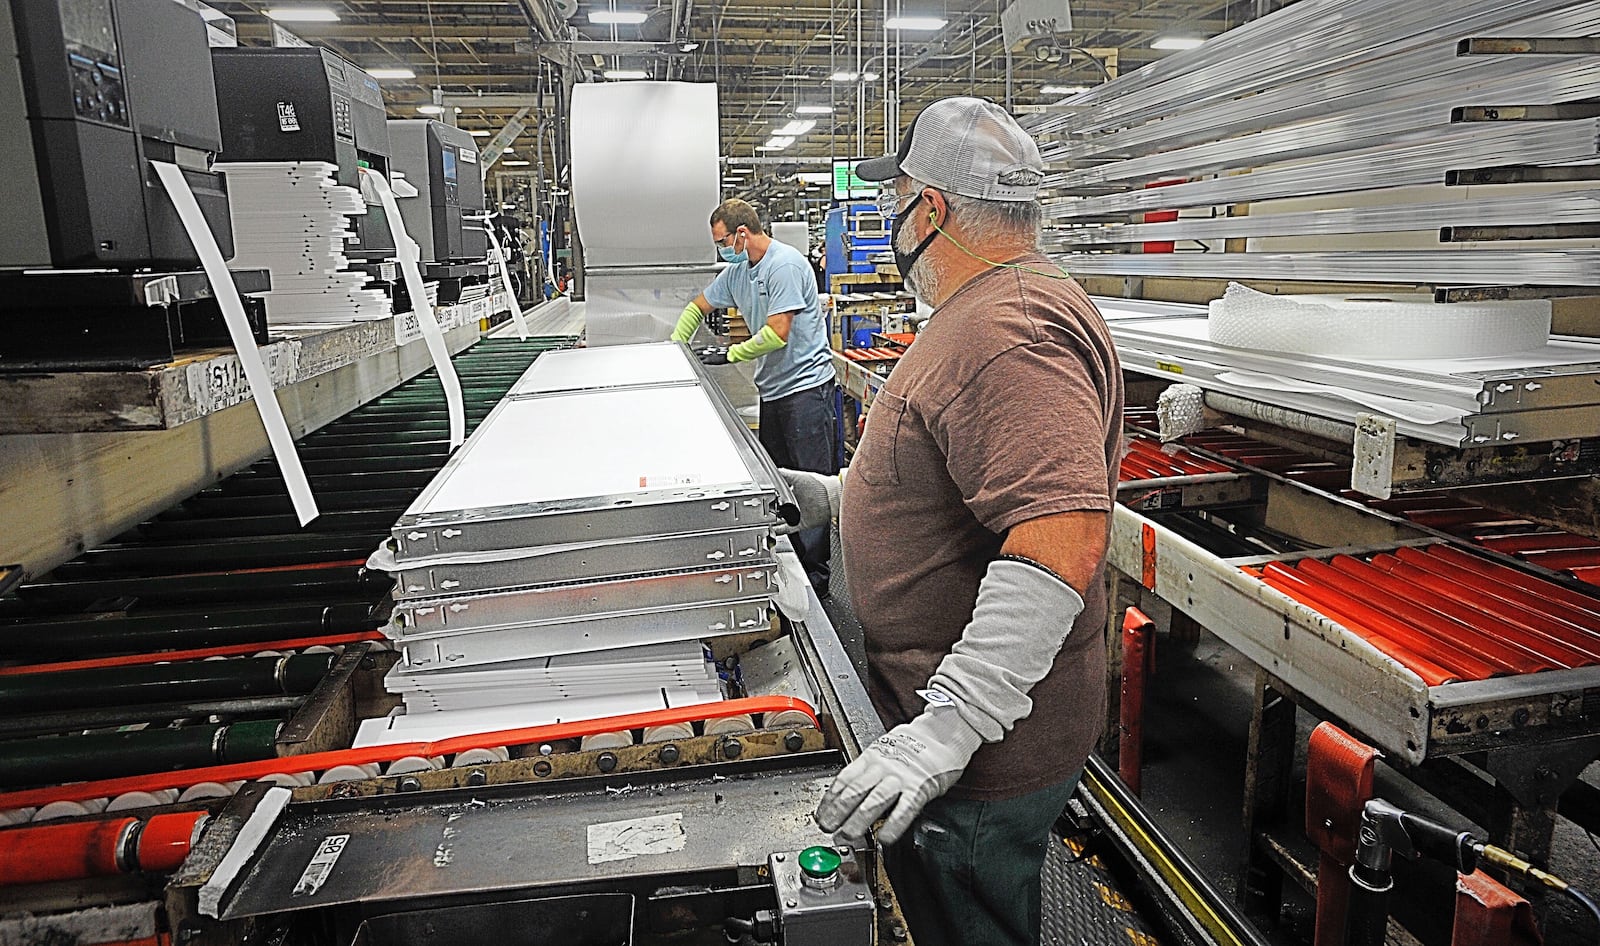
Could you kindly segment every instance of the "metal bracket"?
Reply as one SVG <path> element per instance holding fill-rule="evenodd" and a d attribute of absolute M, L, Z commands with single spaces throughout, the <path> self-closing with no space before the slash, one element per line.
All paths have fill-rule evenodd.
<path fill-rule="evenodd" d="M 1493 750 L 1488 753 L 1486 768 L 1520 805 L 1530 808 L 1554 809 L 1563 793 L 1589 764 L 1600 757 L 1600 736 L 1587 736 L 1560 743 Z"/>

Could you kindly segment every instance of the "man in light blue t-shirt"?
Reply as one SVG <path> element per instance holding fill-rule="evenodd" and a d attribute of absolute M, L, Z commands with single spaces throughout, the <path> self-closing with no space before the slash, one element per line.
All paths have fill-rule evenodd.
<path fill-rule="evenodd" d="M 709 348 L 700 353 L 701 360 L 712 365 L 760 360 L 754 378 L 761 398 L 759 440 L 779 467 L 828 474 L 837 472 L 834 405 L 835 384 L 825 325 L 811 265 L 799 251 L 766 235 L 753 205 L 733 198 L 720 205 L 710 217 L 711 235 L 723 260 L 730 263 L 684 310 L 672 336 L 673 341 L 688 342 L 705 315 L 715 308 L 738 308 L 753 336 L 747 341 L 729 348 Z M 827 597 L 830 550 L 827 528 L 813 528 L 791 537 L 817 595 Z"/>

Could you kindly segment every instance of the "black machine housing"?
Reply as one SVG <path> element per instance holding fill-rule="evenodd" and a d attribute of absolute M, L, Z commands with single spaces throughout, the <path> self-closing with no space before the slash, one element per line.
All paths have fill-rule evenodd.
<path fill-rule="evenodd" d="M 443 122 L 431 120 L 390 120 L 388 124 L 392 149 L 391 167 L 418 191 L 417 196 L 399 201 L 408 234 L 419 244 L 422 262 L 447 264 L 481 262 L 487 257 L 488 243 L 482 220 L 463 220 L 467 217 L 482 217 L 485 211 L 484 183 L 476 143 L 469 133 Z"/>
<path fill-rule="evenodd" d="M 388 175 L 391 151 L 385 109 L 378 83 L 360 68 L 329 51 L 318 47 L 282 47 L 274 48 L 215 48 L 211 54 L 221 121 L 222 162 L 319 161 L 337 165 L 337 183 L 360 189 L 359 168 L 366 166 Z M 395 241 L 381 205 L 369 199 L 367 213 L 353 217 L 357 237 L 344 251 L 352 259 L 379 261 L 395 256 Z"/>
<path fill-rule="evenodd" d="M 209 170 L 209 157 L 222 146 L 205 23 L 199 13 L 170 0 L 10 0 L 0 5 L 0 165 L 7 172 L 0 181 L 0 201 L 6 209 L 6 226 L 0 229 L 0 268 L 88 267 L 126 269 L 196 265 L 199 259 L 149 162 L 170 161 L 180 165 L 226 257 L 233 252 L 227 197 L 221 177 Z"/>

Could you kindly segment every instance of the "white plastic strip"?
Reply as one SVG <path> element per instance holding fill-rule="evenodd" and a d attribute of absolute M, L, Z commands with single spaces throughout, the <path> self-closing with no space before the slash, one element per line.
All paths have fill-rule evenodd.
<path fill-rule="evenodd" d="M 512 316 L 517 328 L 519 339 L 525 341 L 528 336 L 527 326 L 524 317 L 523 312 L 509 276 L 505 255 L 499 243 L 492 226 L 485 224 L 484 228 L 497 260 L 501 281 L 508 298 Z"/>
<path fill-rule="evenodd" d="M 198 905 L 200 913 L 214 918 L 218 917 L 222 898 L 228 888 L 263 842 L 293 795 L 287 788 L 273 787 L 264 794 L 208 880 L 198 892 Z"/>
<path fill-rule="evenodd" d="M 390 224 L 396 242 L 398 262 L 424 339 L 444 389 L 448 411 L 451 449 L 461 445 L 465 438 L 465 422 L 463 396 L 443 335 L 432 306 L 428 300 L 419 266 L 420 248 L 407 234 L 393 191 L 384 175 L 364 167 L 361 172 L 377 194 Z"/>
<path fill-rule="evenodd" d="M 318 516 L 319 512 L 272 384 L 272 380 L 253 338 L 240 296 L 217 243 L 180 168 L 170 162 L 152 162 L 200 258 L 220 308 L 272 449 L 288 490 L 299 522 L 303 526 Z"/>

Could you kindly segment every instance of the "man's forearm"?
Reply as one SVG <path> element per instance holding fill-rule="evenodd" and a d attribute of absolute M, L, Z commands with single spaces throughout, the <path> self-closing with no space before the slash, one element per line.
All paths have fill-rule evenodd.
<path fill-rule="evenodd" d="M 935 705 L 948 697 L 965 721 L 988 742 L 998 741 L 1033 710 L 1029 693 L 1049 672 L 1074 623 L 1085 606 L 1080 594 L 1040 563 L 1004 557 L 991 563 L 981 585 L 973 615 L 961 637 L 928 680 L 928 700 Z"/>

